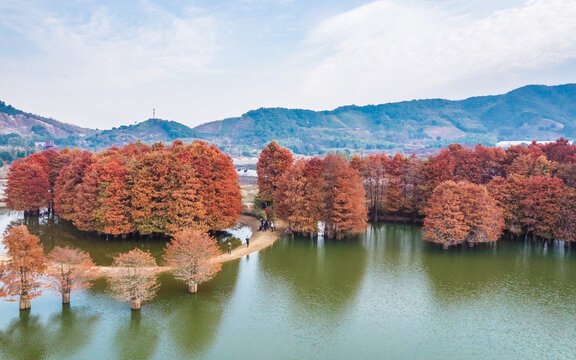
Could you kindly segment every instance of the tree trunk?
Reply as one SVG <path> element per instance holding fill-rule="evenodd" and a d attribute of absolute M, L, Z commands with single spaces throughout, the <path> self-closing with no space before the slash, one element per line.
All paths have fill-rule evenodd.
<path fill-rule="evenodd" d="M 130 303 L 131 309 L 132 310 L 140 310 L 141 308 L 141 303 L 140 299 L 131 299 Z"/>
<path fill-rule="evenodd" d="M 31 308 L 31 302 L 28 298 L 27 296 L 21 296 L 20 298 L 19 305 L 19 309 L 22 310 L 26 310 Z"/>
<path fill-rule="evenodd" d="M 189 283 L 188 292 L 191 294 L 196 293 L 198 291 L 198 287 L 197 283 L 196 283 L 192 281 L 192 282 Z"/>
<path fill-rule="evenodd" d="M 70 302 L 70 295 L 72 295 L 68 292 L 69 293 L 62 293 L 62 304 L 69 304 Z"/>

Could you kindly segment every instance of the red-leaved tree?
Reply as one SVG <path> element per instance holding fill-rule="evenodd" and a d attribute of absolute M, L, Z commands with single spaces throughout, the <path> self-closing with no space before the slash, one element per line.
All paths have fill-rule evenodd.
<path fill-rule="evenodd" d="M 0 293 L 7 297 L 9 301 L 14 301 L 19 300 L 19 306 L 20 310 L 30 309 L 31 305 L 31 300 L 41 294 L 41 277 L 45 268 L 45 258 L 39 238 L 29 233 L 25 225 L 21 225 L 8 229 L 4 235 L 3 244 L 7 250 L 8 261 L 0 266 L 1 280 L 3 284 Z"/>
<path fill-rule="evenodd" d="M 490 195 L 484 186 L 466 182 L 446 181 L 439 185 L 434 191 L 428 203 L 424 225 L 426 230 L 425 239 L 434 242 L 439 243 L 445 248 L 454 245 L 466 243 L 472 246 L 477 243 L 497 241 L 501 235 L 504 227 L 504 222 L 501 209 Z"/>
<path fill-rule="evenodd" d="M 127 253 L 122 254 L 116 257 L 113 264 L 118 271 L 108 279 L 112 294 L 118 299 L 122 301 L 129 301 L 132 310 L 139 310 L 143 301 L 151 300 L 155 296 L 159 286 L 157 281 L 156 268 L 156 262 L 149 252 L 144 252 L 139 249 L 134 249 Z"/>
<path fill-rule="evenodd" d="M 173 271 L 176 278 L 187 283 L 189 293 L 196 293 L 199 284 L 212 278 L 221 268 L 221 264 L 213 259 L 221 253 L 214 238 L 203 232 L 197 230 L 185 229 L 174 234 L 172 239 L 166 246 L 164 258 L 167 264 L 174 269 Z"/>
<path fill-rule="evenodd" d="M 62 297 L 62 303 L 66 304 L 70 303 L 71 292 L 77 290 L 87 288 L 91 286 L 90 281 L 95 277 L 95 266 L 88 253 L 80 250 L 67 247 L 62 248 L 57 246 L 47 255 L 47 260 L 50 264 L 47 268 L 48 282 L 48 286 L 56 290 Z"/>

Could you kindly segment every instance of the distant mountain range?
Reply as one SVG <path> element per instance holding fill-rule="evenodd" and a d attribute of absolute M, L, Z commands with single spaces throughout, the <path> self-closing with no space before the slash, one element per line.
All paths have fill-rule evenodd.
<path fill-rule="evenodd" d="M 440 99 L 419 100 L 364 106 L 345 106 L 329 111 L 319 111 L 279 108 L 263 108 L 248 112 L 240 117 L 205 123 L 192 129 L 177 122 L 157 119 L 150 119 L 141 123 L 102 131 L 81 128 L 20 111 L 0 102 L 0 134 L 14 133 L 38 139 L 54 139 L 57 144 L 99 148 L 140 140 L 148 142 L 163 141 L 168 142 L 177 138 L 190 139 L 203 139 L 217 144 L 226 150 L 247 153 L 265 146 L 269 141 L 274 140 L 298 153 L 311 154 L 348 149 L 352 151 L 395 149 L 393 150 L 414 150 L 441 146 L 454 141 L 469 144 L 482 143 L 490 145 L 502 140 L 552 140 L 562 136 L 572 138 L 576 136 L 576 83 L 556 86 L 529 85 L 502 95 L 473 97 L 465 100 L 455 101 Z"/>

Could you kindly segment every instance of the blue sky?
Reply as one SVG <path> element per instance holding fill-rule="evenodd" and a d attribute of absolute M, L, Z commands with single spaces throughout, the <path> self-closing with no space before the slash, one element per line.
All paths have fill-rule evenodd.
<path fill-rule="evenodd" d="M 105 128 L 142 121 L 151 116 L 153 107 L 159 117 L 192 125 L 239 115 L 251 109 L 276 106 L 296 108 L 329 109 L 348 104 L 364 105 L 421 98 L 441 97 L 456 99 L 477 95 L 501 93 L 526 84 L 555 84 L 576 82 L 576 4 L 574 0 L 383 0 L 376 1 L 308 0 L 202 0 L 192 1 L 0 0 L 0 99 L 21 109 L 82 126 Z"/>

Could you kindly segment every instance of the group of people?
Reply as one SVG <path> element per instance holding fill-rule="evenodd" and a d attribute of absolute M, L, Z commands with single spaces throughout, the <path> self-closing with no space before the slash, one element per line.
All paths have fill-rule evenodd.
<path fill-rule="evenodd" d="M 259 231 L 267 231 L 269 227 L 270 229 L 270 231 L 273 232 L 274 230 L 274 224 L 273 220 L 267 221 L 269 220 L 264 220 L 262 217 L 260 220 L 260 226 L 258 230 Z"/>

